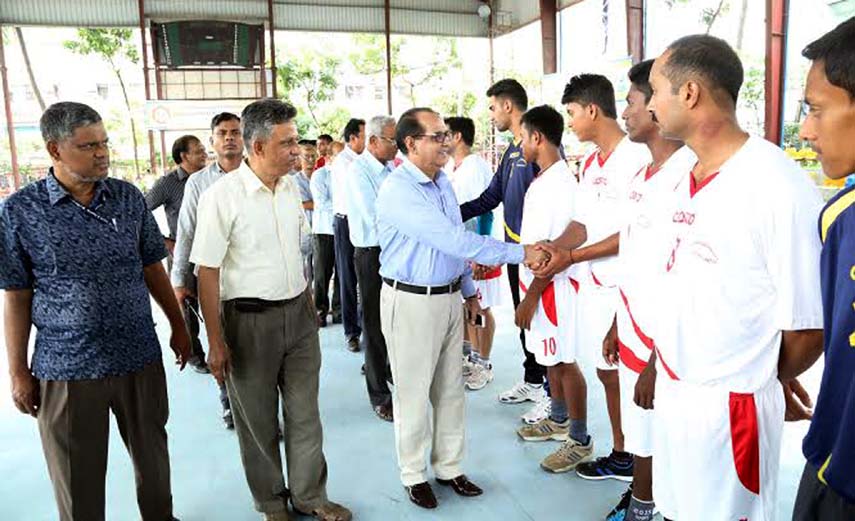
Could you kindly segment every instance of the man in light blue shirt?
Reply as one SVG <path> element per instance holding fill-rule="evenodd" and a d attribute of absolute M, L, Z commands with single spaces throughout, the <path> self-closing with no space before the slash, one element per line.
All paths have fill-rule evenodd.
<path fill-rule="evenodd" d="M 402 115 L 396 128 L 396 142 L 407 158 L 382 184 L 377 201 L 377 224 L 383 285 L 381 296 L 381 320 L 395 384 L 393 399 L 396 447 L 402 482 L 412 502 L 423 508 L 436 508 L 437 500 L 426 480 L 425 450 L 430 446 L 434 473 L 440 485 L 449 486 L 460 496 L 478 496 L 483 491 L 467 479 L 461 470 L 465 433 L 464 397 L 461 356 L 464 314 L 460 304 L 464 298 L 468 320 L 473 321 L 480 310 L 467 258 L 486 265 L 524 262 L 538 266 L 544 256 L 531 245 L 504 243 L 465 230 L 450 180 L 442 170 L 449 160 L 449 131 L 440 115 L 429 108 L 410 109 Z M 428 423 L 428 403 L 433 407 L 433 429 Z M 433 430 L 432 442 L 426 435 Z"/>
<path fill-rule="evenodd" d="M 327 327 L 326 318 L 331 309 L 333 323 L 341 323 L 341 317 L 339 275 L 335 276 L 331 308 L 329 294 L 329 284 L 335 270 L 334 219 L 331 184 L 331 172 L 330 168 L 333 161 L 343 148 L 342 142 L 334 142 L 330 145 L 331 153 L 324 166 L 317 169 L 313 174 L 310 180 L 310 186 L 314 208 L 312 227 L 314 247 L 313 256 L 313 292 L 317 315 L 318 327 Z"/>
<path fill-rule="evenodd" d="M 199 303 L 196 290 L 195 268 L 189 260 L 197 225 L 197 207 L 201 195 L 217 181 L 229 173 L 237 170 L 241 165 L 244 147 L 240 129 L 240 118 L 233 113 L 223 112 L 212 117 L 210 144 L 216 155 L 216 160 L 207 167 L 192 175 L 187 181 L 178 218 L 172 268 L 170 275 L 177 301 L 182 305 L 186 321 L 193 324 L 190 328 L 191 335 L 195 340 L 199 334 Z M 222 419 L 227 430 L 235 428 L 226 388 L 221 384 L 219 396 L 222 408 Z M 194 343 L 194 355 L 189 362 L 198 373 L 209 373 L 205 359 L 206 355 L 200 343 L 197 339 Z"/>
<path fill-rule="evenodd" d="M 379 189 L 389 173 L 389 162 L 394 159 L 397 149 L 395 138 L 395 119 L 388 116 L 376 116 L 366 124 L 366 149 L 350 166 L 345 180 L 350 238 L 355 249 L 354 262 L 362 310 L 362 344 L 365 354 L 365 378 L 370 402 L 379 419 L 393 421 L 392 397 L 387 383 L 390 377 L 386 344 L 382 333 L 380 319 L 380 296 L 382 283 L 380 276 L 380 250 L 376 224 L 376 200 Z"/>

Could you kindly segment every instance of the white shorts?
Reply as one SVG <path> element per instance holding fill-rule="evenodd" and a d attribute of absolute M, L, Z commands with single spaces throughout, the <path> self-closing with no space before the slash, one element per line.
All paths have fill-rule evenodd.
<path fill-rule="evenodd" d="M 542 294 L 531 322 L 531 328 L 525 331 L 525 348 L 534 355 L 537 362 L 542 366 L 549 367 L 562 363 L 573 363 L 577 360 L 570 334 L 574 318 L 573 308 L 576 300 L 570 294 L 571 289 L 569 280 L 559 278 L 551 282 Z M 526 291 L 524 284 L 520 284 L 523 297 Z"/>
<path fill-rule="evenodd" d="M 485 280 L 475 280 L 474 283 L 481 308 L 486 309 L 503 304 L 504 297 L 502 278 L 501 276 Z"/>
<path fill-rule="evenodd" d="M 701 386 L 672 380 L 659 365 L 658 370 L 654 418 L 653 494 L 660 512 L 669 519 L 703 519 L 729 521 L 772 521 L 775 517 L 777 487 L 781 440 L 784 423 L 784 399 L 780 382 L 776 378 L 754 393 L 732 393 L 722 386 Z"/>
<path fill-rule="evenodd" d="M 625 450 L 641 457 L 651 457 L 653 448 L 653 411 L 643 409 L 634 403 L 635 387 L 639 376 L 646 367 L 651 355 L 654 343 L 643 326 L 636 321 L 636 309 L 632 309 L 623 292 L 619 291 L 619 301 L 616 312 L 619 354 L 620 359 L 619 370 L 621 419 L 625 441 Z"/>
<path fill-rule="evenodd" d="M 576 308 L 577 318 L 574 338 L 577 353 L 582 361 L 603 370 L 617 370 L 618 366 L 611 366 L 606 363 L 602 355 L 603 341 L 614 320 L 618 295 L 616 287 L 607 287 L 583 284 L 579 287 L 578 302 Z"/>

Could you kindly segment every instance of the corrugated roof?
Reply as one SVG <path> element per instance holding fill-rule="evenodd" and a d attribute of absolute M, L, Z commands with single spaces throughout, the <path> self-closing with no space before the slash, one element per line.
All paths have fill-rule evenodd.
<path fill-rule="evenodd" d="M 0 0 L 0 24 L 11 25 L 68 26 L 76 27 L 97 26 L 135 27 L 139 25 L 137 0 Z M 349 32 L 383 32 L 385 28 L 384 0 L 274 0 L 274 24 L 276 29 L 287 30 Z M 487 22 L 477 15 L 479 0 L 391 0 L 390 22 L 392 33 L 461 36 L 487 36 Z M 267 19 L 267 0 L 145 0 L 145 17 L 156 21 L 206 19 L 257 22 Z M 533 0 L 504 0 L 503 4 L 538 4 Z"/>

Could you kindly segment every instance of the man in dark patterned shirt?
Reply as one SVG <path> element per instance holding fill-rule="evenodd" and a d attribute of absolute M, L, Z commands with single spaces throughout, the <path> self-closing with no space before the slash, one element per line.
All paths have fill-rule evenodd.
<path fill-rule="evenodd" d="M 5 332 L 14 405 L 22 412 L 36 417 L 61 520 L 103 521 L 109 421 L 111 409 L 135 467 L 139 508 L 143 521 L 173 521 L 166 425 L 168 414 L 167 392 L 161 352 L 152 317 L 149 294 L 155 299 L 168 317 L 172 332 L 170 345 L 182 370 L 191 351 L 180 310 L 161 261 L 167 255 L 162 236 L 138 189 L 125 182 L 108 178 L 109 156 L 107 135 L 98 113 L 84 104 L 65 102 L 51 105 L 42 116 L 40 126 L 53 166 L 47 177 L 14 193 L 0 210 L 0 288 L 5 289 Z M 31 368 L 27 364 L 27 349 L 31 325 L 37 330 Z"/>
<path fill-rule="evenodd" d="M 171 273 L 173 257 L 177 235 L 177 225 L 186 185 L 191 175 L 201 170 L 206 166 L 207 154 L 204 146 L 196 136 L 186 135 L 180 137 L 173 143 L 172 156 L 178 168 L 161 177 L 144 197 L 149 211 L 153 211 L 164 205 L 170 235 L 164 241 L 169 252 L 168 266 Z M 192 355 L 188 362 L 197 372 L 205 374 L 209 372 L 205 360 L 205 355 L 199 337 L 200 328 L 198 302 L 191 297 L 179 301 L 183 309 L 183 313 L 192 344 Z"/>

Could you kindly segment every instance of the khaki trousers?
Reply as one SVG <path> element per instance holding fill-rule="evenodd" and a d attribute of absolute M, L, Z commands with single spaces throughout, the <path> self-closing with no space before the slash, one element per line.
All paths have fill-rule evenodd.
<path fill-rule="evenodd" d="M 222 310 L 225 338 L 231 352 L 231 368 L 227 384 L 246 479 L 258 511 L 268 513 L 284 511 L 289 493 L 295 507 L 304 512 L 310 512 L 327 503 L 326 491 L 327 467 L 322 447 L 323 437 L 318 406 L 319 377 L 321 357 L 314 306 L 307 291 L 280 307 L 271 307 L 255 312 L 240 311 L 235 301 L 224 301 Z M 278 433 L 278 407 L 280 394 L 283 406 L 285 449 L 290 493 L 284 481 Z"/>
<path fill-rule="evenodd" d="M 109 412 L 114 412 L 120 433 L 134 464 L 138 505 L 143 521 L 167 521 L 172 519 L 172 500 L 170 484 L 170 467 L 165 426 L 169 412 L 164 368 L 160 360 L 135 373 L 93 380 L 61 381 L 40 381 L 41 407 L 38 413 L 38 423 L 49 474 L 53 485 L 61 521 L 103 521 L 105 517 L 105 484 L 107 464 L 109 429 Z"/>
<path fill-rule="evenodd" d="M 384 283 L 381 293 L 381 320 L 383 334 L 386 340 L 394 383 L 393 401 L 396 447 L 402 482 L 406 487 L 426 481 L 425 453 L 430 445 L 431 463 L 435 476 L 441 479 L 450 479 L 462 474 L 461 465 L 465 446 L 465 401 L 462 377 L 461 349 L 463 336 L 463 317 L 460 292 L 441 295 L 419 295 L 396 290 Z M 432 408 L 432 425 L 428 408 Z"/>

